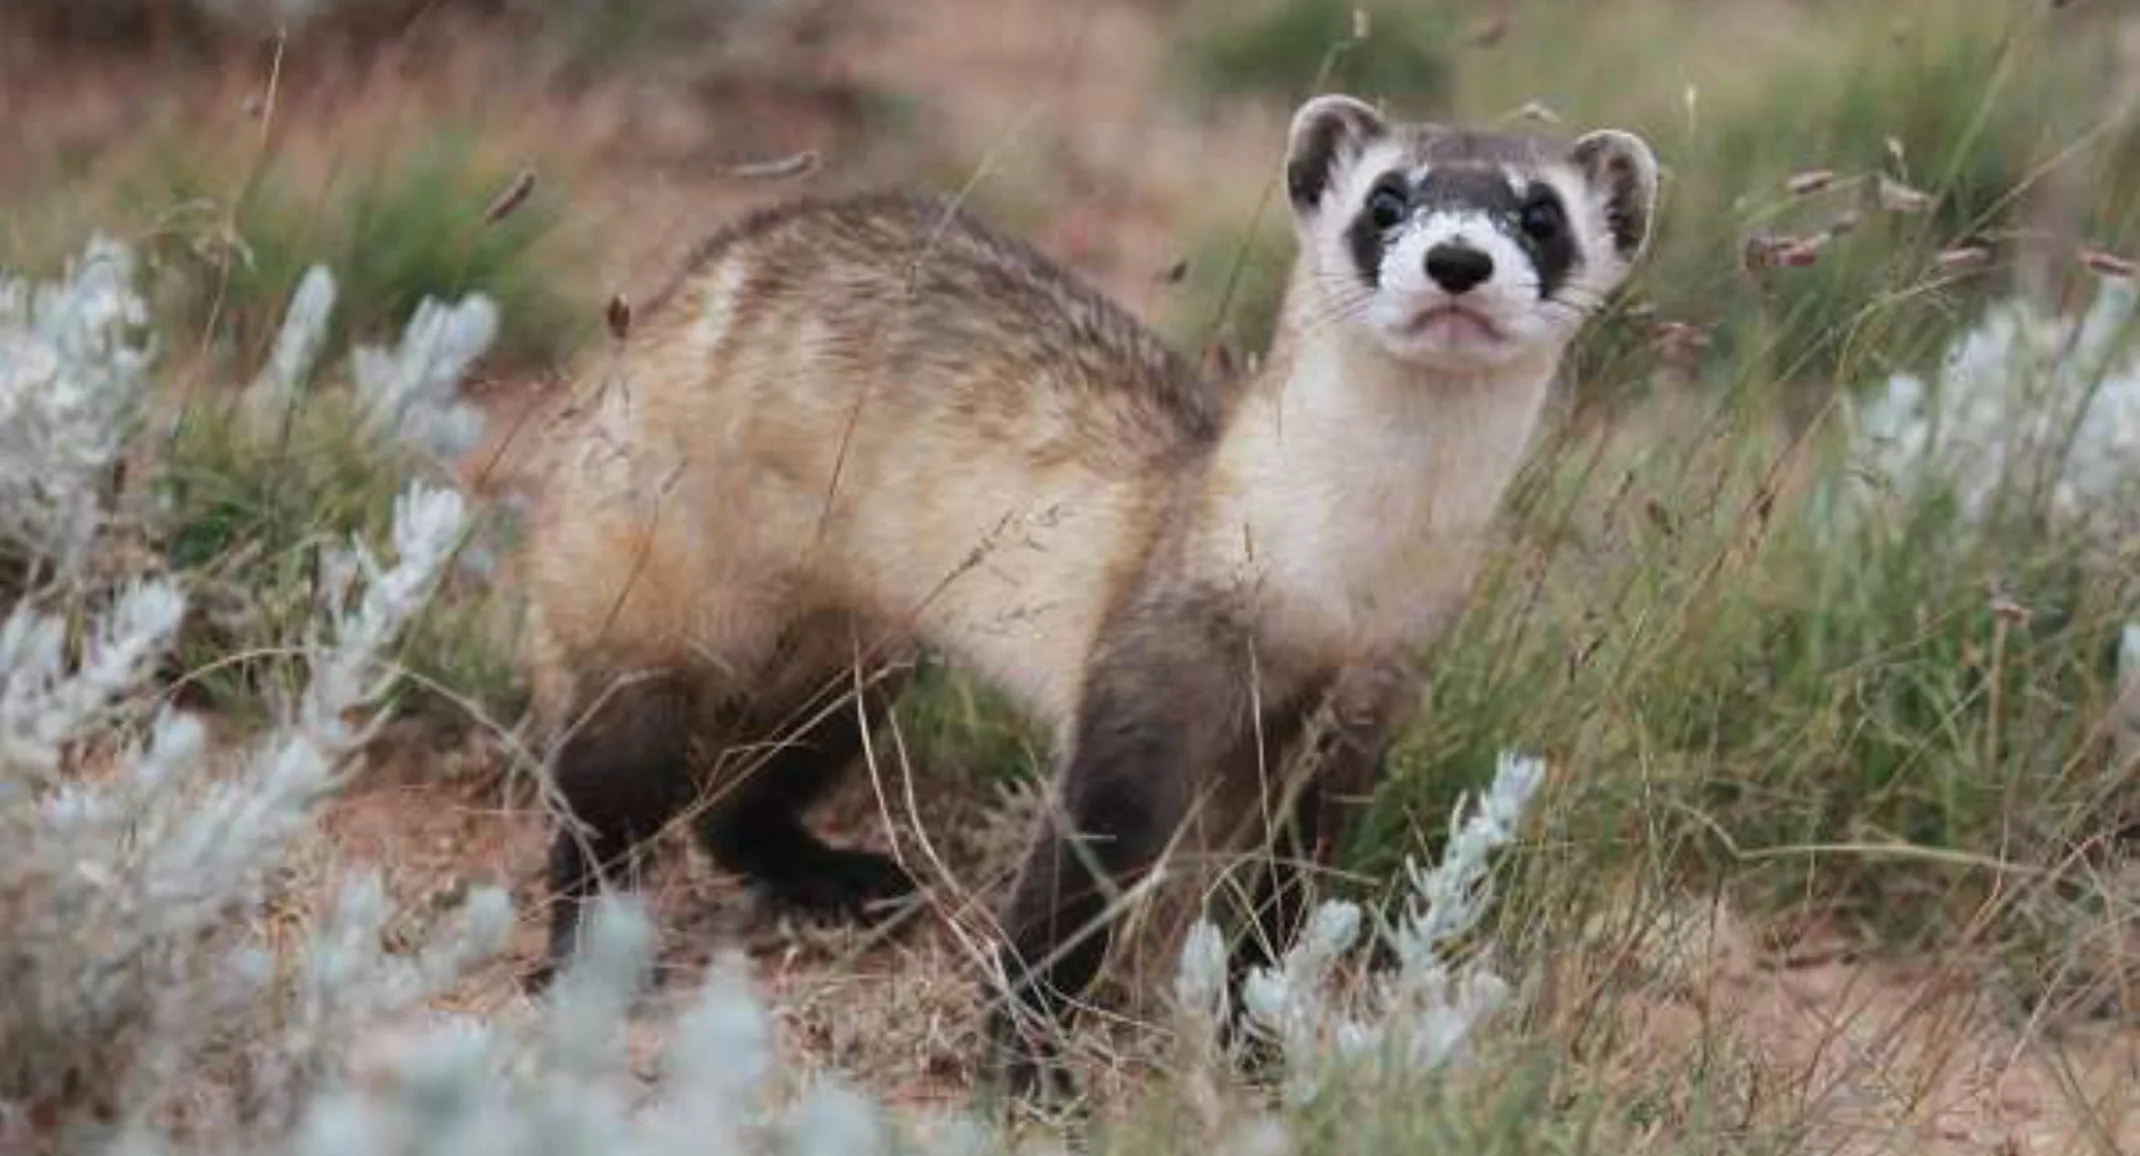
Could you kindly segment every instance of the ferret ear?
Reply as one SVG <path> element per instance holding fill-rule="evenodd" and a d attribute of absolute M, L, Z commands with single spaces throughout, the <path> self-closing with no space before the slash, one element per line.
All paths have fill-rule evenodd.
<path fill-rule="evenodd" d="M 1620 259 L 1631 264 L 1643 253 L 1651 236 L 1658 196 L 1658 163 L 1649 145 L 1635 134 L 1618 130 L 1599 130 L 1584 134 L 1571 144 L 1571 156 L 1593 191 Z"/>
<path fill-rule="evenodd" d="M 1388 131 L 1385 120 L 1373 107 L 1349 95 L 1329 94 L 1312 98 L 1299 107 L 1291 122 L 1285 171 L 1289 197 L 1297 213 L 1308 214 L 1318 209 L 1331 184 L 1340 157 L 1352 157 Z"/>

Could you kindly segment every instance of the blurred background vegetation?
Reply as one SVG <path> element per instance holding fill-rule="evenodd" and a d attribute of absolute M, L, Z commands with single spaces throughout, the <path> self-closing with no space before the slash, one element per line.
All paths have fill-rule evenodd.
<path fill-rule="evenodd" d="M 211 414 L 228 365 L 256 365 L 303 270 L 326 261 L 346 285 L 334 345 L 391 337 L 420 299 L 484 292 L 503 308 L 502 336 L 479 374 L 501 416 L 595 342 L 610 298 L 643 296 L 696 235 L 743 206 L 795 193 L 909 180 L 960 193 L 1120 296 L 1185 348 L 1257 353 L 1267 341 L 1293 245 L 1272 181 L 1290 104 L 1314 89 L 1346 89 L 1411 115 L 1561 134 L 1609 124 L 1645 133 L 1667 167 L 1665 208 L 1649 261 L 1583 344 L 1570 379 L 1570 408 L 1512 500 L 1510 543 L 1437 660 L 1430 717 L 1405 743 L 1353 865 L 1375 876 L 1440 836 L 1439 821 L 1506 745 L 1545 752 L 1559 769 L 1550 830 L 1520 857 L 1502 931 L 1520 946 L 1568 933 L 1607 901 L 1602 879 L 1670 876 L 1903 945 L 1966 932 L 2025 981 L 2016 989 L 2093 1008 L 2125 998 L 2119 868 L 2135 806 L 2132 759 L 2113 744 L 2119 631 L 2136 617 L 2135 542 L 2078 535 L 2020 490 L 1989 524 L 1963 519 L 1948 497 L 1896 493 L 1878 518 L 1840 524 L 1826 495 L 1856 473 L 1837 422 L 1901 371 L 1928 375 L 1993 302 L 2015 296 L 2070 312 L 2140 247 L 2140 29 L 2126 5 L 1988 0 L 1374 0 L 1112 0 L 1100 4 L 710 0 L 538 4 L 528 0 L 11 0 L 0 13 L 0 265 L 47 270 L 92 226 L 125 234 L 153 253 L 158 300 L 199 342 L 176 355 L 175 406 Z M 392 488 L 336 450 L 329 420 L 302 460 L 174 423 L 174 500 L 202 507 L 176 551 L 208 570 L 252 538 L 377 528 Z M 1045 744 L 977 687 L 935 674 L 902 709 L 916 759 L 980 778 L 1029 776 Z M 448 598 L 427 669 L 507 717 L 519 693 L 478 613 Z M 470 584 L 467 600 L 511 597 L 503 580 Z"/>

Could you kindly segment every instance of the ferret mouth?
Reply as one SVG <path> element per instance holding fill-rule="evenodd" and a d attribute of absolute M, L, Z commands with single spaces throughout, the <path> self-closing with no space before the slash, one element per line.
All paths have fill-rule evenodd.
<path fill-rule="evenodd" d="M 1476 309 L 1457 303 L 1446 303 L 1422 310 L 1405 325 L 1405 332 L 1412 336 L 1436 336 L 1459 341 L 1498 343 L 1507 339 L 1500 326 Z"/>

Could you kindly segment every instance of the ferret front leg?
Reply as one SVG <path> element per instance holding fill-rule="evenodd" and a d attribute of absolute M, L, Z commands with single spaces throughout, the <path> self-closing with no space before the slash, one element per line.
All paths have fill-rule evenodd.
<path fill-rule="evenodd" d="M 1333 865 L 1370 805 L 1393 739 L 1412 718 L 1419 696 L 1417 673 L 1407 664 L 1392 662 L 1347 667 L 1331 679 L 1326 691 L 1308 699 L 1305 717 L 1294 715 L 1285 727 L 1266 726 L 1296 736 L 1280 765 L 1283 771 L 1265 782 L 1266 812 L 1273 821 L 1253 877 L 1248 925 L 1228 956 L 1228 1040 L 1242 1038 L 1242 987 L 1252 969 L 1271 967 L 1303 931 L 1316 890 L 1314 874 Z M 1249 1046 L 1243 1053 L 1251 1068 L 1264 1067 L 1273 1058 L 1262 1049 Z"/>
<path fill-rule="evenodd" d="M 1098 645 L 1056 788 L 1058 804 L 1043 823 L 1007 909 L 1000 963 L 1010 990 L 992 1014 L 989 1037 L 1011 1092 L 1021 1097 L 1060 1098 L 1070 1090 L 1055 1060 L 1055 1036 L 1073 1020 L 1073 1003 L 1088 989 L 1106 957 L 1121 899 L 1160 861 L 1187 821 L 1192 801 L 1214 757 L 1233 747 L 1249 722 L 1239 636 L 1222 616 L 1170 601 L 1124 616 Z"/>

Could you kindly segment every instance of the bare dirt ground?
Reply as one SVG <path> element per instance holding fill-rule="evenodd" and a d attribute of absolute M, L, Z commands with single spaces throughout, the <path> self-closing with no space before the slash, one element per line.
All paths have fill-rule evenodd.
<path fill-rule="evenodd" d="M 1710 1064 L 1745 1084 L 1753 1118 L 1803 1120 L 1801 1151 L 1823 1153 L 2049 1154 L 2140 1150 L 2140 1036 L 2109 1024 L 2040 1025 L 1997 1005 L 1973 968 L 1953 961 L 1858 960 L 1839 945 L 1804 937 L 1779 948 L 1727 910 L 1691 906 L 1673 916 L 1679 933 L 1632 961 L 1639 993 L 1617 1010 L 1632 1043 L 1612 1061 L 1635 1073 Z M 819 822 L 834 839 L 885 848 L 887 825 L 936 894 L 928 908 L 886 934 L 797 925 L 764 908 L 677 838 L 644 885 L 662 929 L 657 984 L 633 1043 L 650 1057 L 659 1045 L 666 1006 L 690 989 L 715 950 L 742 949 L 776 1013 L 784 1049 L 810 1069 L 839 1069 L 896 1104 L 961 1104 L 970 1096 L 978 1049 L 977 913 L 957 905 L 990 902 L 1015 861 L 1030 809 L 963 789 L 926 785 L 910 814 L 896 771 L 873 782 L 866 773 L 826 807 Z M 323 900 L 341 875 L 364 866 L 382 870 L 393 896 L 418 914 L 447 904 L 473 884 L 509 887 L 523 915 L 510 958 L 463 986 L 448 1002 L 458 1010 L 513 1017 L 531 1012 L 511 973 L 540 954 L 545 823 L 534 806 L 501 806 L 494 787 L 439 779 L 436 770 L 378 775 L 330 807 L 312 881 Z M 1134 1079 L 1134 1053 L 1097 1076 L 1105 1085 Z M 1699 1122 L 1665 1112 L 1658 1127 L 1731 1127 L 1734 1121 Z M 916 852 L 924 832 L 948 874 Z"/>
<path fill-rule="evenodd" d="M 1908 960 L 1855 958 L 1843 938 L 1812 931 L 1783 942 L 1721 908 L 1690 905 L 1676 916 L 1679 933 L 1643 961 L 1649 990 L 1623 1014 L 1642 1041 L 1625 1060 L 1637 1064 L 1721 1063 L 1746 1085 L 1758 1111 L 1802 1122 L 1801 1151 L 1828 1153 L 1966 1153 L 2031 1154 L 2132 1151 L 2140 1136 L 2140 1036 L 2109 1022 L 2047 1024 L 2001 1004 L 1976 955 Z M 1728 1026 L 1732 1054 L 1722 1057 L 1687 1045 Z"/>
<path fill-rule="evenodd" d="M 638 892 L 655 914 L 660 938 L 653 995 L 644 1011 L 646 1036 L 633 1042 L 652 1053 L 669 1002 L 692 991 L 716 951 L 747 951 L 757 981 L 776 1010 L 787 1051 L 811 1068 L 832 1066 L 905 1103 L 957 1100 L 968 1094 L 977 1050 L 978 974 L 965 940 L 978 915 L 959 906 L 1014 866 L 1022 827 L 1018 803 L 916 782 L 917 824 L 894 774 L 861 775 L 818 813 L 819 826 L 838 842 L 889 850 L 885 830 L 897 831 L 900 854 L 929 889 L 927 906 L 879 930 L 797 923 L 715 869 L 682 831 L 666 840 Z M 547 896 L 542 873 L 550 830 L 537 802 L 502 802 L 507 794 L 489 777 L 441 781 L 437 769 L 404 755 L 379 768 L 328 809 L 304 890 L 326 904 L 340 879 L 364 868 L 381 872 L 391 895 L 418 918 L 448 908 L 472 886 L 499 886 L 511 892 L 522 917 L 506 958 L 466 983 L 446 1003 L 456 1010 L 517 1017 L 533 1010 L 515 975 L 542 956 Z"/>

